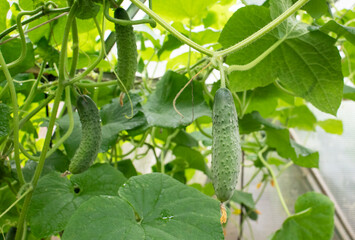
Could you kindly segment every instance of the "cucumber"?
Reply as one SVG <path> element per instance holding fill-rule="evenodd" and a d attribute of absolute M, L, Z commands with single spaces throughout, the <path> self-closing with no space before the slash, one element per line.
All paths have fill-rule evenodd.
<path fill-rule="evenodd" d="M 238 124 L 238 118 L 233 98 L 231 92 L 226 88 L 220 88 L 216 93 L 214 98 L 213 113 L 213 120 L 212 133 L 213 137 L 212 150 L 212 165 L 211 167 L 212 181 L 215 191 L 216 196 L 222 203 L 230 199 L 235 189 L 240 171 L 240 165 L 242 157 Z"/>
<path fill-rule="evenodd" d="M 74 174 L 77 174 L 87 170 L 96 158 L 99 151 L 102 136 L 101 131 L 101 121 L 98 109 L 95 103 L 89 96 L 85 95 L 81 95 L 77 100 L 77 108 L 81 124 L 82 133 L 81 138 L 80 144 L 73 157 L 69 166 L 69 171 Z"/>
<path fill-rule="evenodd" d="M 122 82 L 118 81 L 119 86 L 122 92 L 126 91 L 125 90 L 122 85 L 123 84 L 128 92 L 133 86 L 137 69 L 137 55 L 138 57 L 137 51 L 136 38 L 133 29 L 131 25 L 126 26 L 115 24 L 116 37 L 117 51 L 117 68 L 118 76 Z M 130 19 L 126 11 L 122 8 L 117 8 L 114 13 L 115 18 L 120 19 L 126 20 L 130 20 Z"/>

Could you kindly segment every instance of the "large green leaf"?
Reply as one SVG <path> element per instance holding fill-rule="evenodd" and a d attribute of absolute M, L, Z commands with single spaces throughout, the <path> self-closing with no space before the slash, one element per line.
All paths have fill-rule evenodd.
<path fill-rule="evenodd" d="M 315 151 L 309 149 L 302 146 L 291 139 L 290 138 L 290 134 L 288 129 L 275 129 L 268 127 L 266 129 L 267 136 L 266 143 L 271 147 L 275 148 L 278 153 L 281 157 L 287 158 L 291 158 L 294 163 L 300 166 L 309 168 L 318 167 L 319 159 L 319 153 Z"/>
<path fill-rule="evenodd" d="M 46 158 L 41 175 L 42 176 L 43 176 L 54 171 L 60 172 L 63 173 L 67 170 L 70 162 L 68 158 L 64 153 L 59 150 L 56 150 L 52 155 Z M 24 168 L 22 168 L 24 177 L 27 182 L 30 182 L 32 179 L 38 164 L 38 162 L 32 160 L 28 160 Z M 12 172 L 17 175 L 15 167 Z"/>
<path fill-rule="evenodd" d="M 355 27 L 351 27 L 342 25 L 333 20 L 330 20 L 324 25 L 320 28 L 321 31 L 328 32 L 333 32 L 337 34 L 339 36 L 337 37 L 343 36 L 350 42 L 354 45 L 355 45 Z"/>
<path fill-rule="evenodd" d="M 232 201 L 242 204 L 252 209 L 255 209 L 256 205 L 255 204 L 255 200 L 254 202 L 253 197 L 251 193 L 241 191 L 237 190 L 236 189 L 232 197 L 231 198 Z"/>
<path fill-rule="evenodd" d="M 147 124 L 146 119 L 144 115 L 140 104 L 141 98 L 139 95 L 134 94 L 130 94 L 133 106 L 133 118 L 131 115 L 131 106 L 126 95 L 123 102 L 123 106 L 121 106 L 119 98 L 114 98 L 110 104 L 107 104 L 102 107 L 100 113 L 103 126 L 102 127 L 102 138 L 101 151 L 104 152 L 108 150 L 117 139 L 119 131 L 120 132 L 123 130 L 130 130 Z"/>
<path fill-rule="evenodd" d="M 70 220 L 64 232 L 63 240 L 102 239 L 110 240 L 127 239 L 163 239 L 167 240 L 186 239 L 223 239 L 223 235 L 222 228 L 219 221 L 220 215 L 219 202 L 214 200 L 195 189 L 187 186 L 166 175 L 157 173 L 131 177 L 119 191 L 119 197 L 109 197 L 103 196 L 93 198 L 82 205 L 74 214 Z"/>
<path fill-rule="evenodd" d="M 73 157 L 80 143 L 81 137 L 81 124 L 79 118 L 79 116 L 77 112 L 73 113 L 74 119 L 74 128 L 69 138 L 66 139 L 63 144 L 65 148 L 68 157 L 71 158 Z M 66 133 L 69 128 L 69 119 L 68 115 L 64 116 L 58 120 L 60 134 L 62 136 Z"/>
<path fill-rule="evenodd" d="M 317 239 L 328 240 L 332 239 L 334 228 L 334 205 L 329 198 L 319 193 L 310 192 L 300 196 L 297 200 L 295 204 L 295 214 L 292 216 L 287 218 L 283 224 L 281 229 L 279 230 L 273 235 L 272 240 L 282 240 L 286 239 L 291 240 L 312 240 Z"/>
<path fill-rule="evenodd" d="M 12 191 L 8 188 L 2 188 L 0 191 L 0 212 L 3 213 L 7 208 L 11 206 L 12 203 L 16 201 L 16 197 Z M 6 233 L 6 231 L 10 226 L 14 226 L 16 225 L 19 214 L 16 209 L 17 208 L 13 208 L 3 216 L 0 219 L 0 229 L 4 230 Z"/>
<path fill-rule="evenodd" d="M 318 120 L 317 125 L 321 127 L 325 131 L 329 133 L 334 134 L 342 135 L 343 131 L 343 125 L 341 120 L 333 119 L 326 119 L 328 120 L 319 121 Z"/>
<path fill-rule="evenodd" d="M 278 41 L 282 41 L 278 47 L 252 69 L 245 71 L 235 71 L 230 74 L 230 86 L 233 91 L 241 91 L 251 89 L 260 86 L 265 86 L 274 81 L 278 78 L 283 85 L 292 91 L 297 95 L 304 98 L 322 111 L 335 115 L 340 104 L 342 96 L 343 81 L 339 51 L 334 45 L 335 41 L 334 39 L 319 31 L 309 31 L 307 25 L 297 21 L 293 15 L 278 27 L 250 45 L 228 56 L 226 62 L 230 65 L 243 65 L 248 63 L 255 59 L 267 49 Z M 290 6 L 290 1 L 285 0 L 281 1 L 270 0 L 270 9 L 260 6 L 249 6 L 239 9 L 230 19 L 223 30 L 219 40 L 224 48 L 228 47 L 246 38 L 264 26 Z"/>
<path fill-rule="evenodd" d="M 21 41 L 18 39 L 14 39 L 9 42 L 5 43 L 6 44 L 0 46 L 3 56 L 7 64 L 11 63 L 12 62 L 17 59 L 20 55 L 22 50 L 21 45 Z M 29 42 L 26 43 L 27 49 L 26 54 L 24 60 L 15 66 L 9 69 L 10 72 L 12 76 L 14 76 L 18 73 L 22 73 L 26 71 L 28 69 L 34 66 L 34 58 L 33 45 Z M 4 80 L 5 78 L 3 71 L 0 71 L 0 82 Z"/>
<path fill-rule="evenodd" d="M 94 196 L 102 195 L 117 196 L 118 189 L 126 180 L 122 173 L 107 164 L 96 164 L 91 167 L 85 172 L 77 175 L 73 175 L 70 180 L 66 177 L 62 177 L 60 173 L 54 172 L 48 174 L 40 179 L 34 192 L 29 210 L 28 216 L 31 226 L 31 230 L 36 237 L 44 238 L 63 230 L 75 210 L 84 202 Z"/>
<path fill-rule="evenodd" d="M 186 77 L 175 72 L 168 70 L 156 85 L 156 90 L 149 97 L 147 103 L 143 106 L 144 112 L 147 118 L 148 122 L 151 126 L 157 126 L 169 128 L 175 128 L 188 125 L 197 118 L 203 116 L 211 116 L 211 111 L 204 100 L 202 84 L 198 82 L 193 82 L 193 95 L 191 90 L 191 86 L 188 86 L 179 97 L 176 102 L 176 107 L 184 117 L 183 119 L 173 108 L 173 100 L 178 93 L 188 81 Z"/>
<path fill-rule="evenodd" d="M 302 9 L 306 10 L 313 18 L 319 18 L 323 15 L 331 12 L 330 8 L 330 4 L 329 1 L 325 0 L 311 0 L 303 6 Z M 294 3 L 298 0 L 292 0 L 293 4 Z"/>
<path fill-rule="evenodd" d="M 183 171 L 186 168 L 190 168 L 197 169 L 203 172 L 206 172 L 206 164 L 203 156 L 200 152 L 193 149 L 192 148 L 178 145 L 173 149 L 173 153 L 176 157 L 176 158 L 173 162 L 173 163 L 181 166 Z"/>

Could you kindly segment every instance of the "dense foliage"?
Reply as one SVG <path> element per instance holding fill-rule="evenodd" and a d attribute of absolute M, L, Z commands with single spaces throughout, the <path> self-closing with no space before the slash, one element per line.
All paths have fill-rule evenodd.
<path fill-rule="evenodd" d="M 334 204 L 321 193 L 309 192 L 298 197 L 294 211 L 288 209 L 278 183 L 278 177 L 293 165 L 308 168 L 318 168 L 319 152 L 301 145 L 293 138 L 291 129 L 314 131 L 317 126 L 332 134 L 342 134 L 342 122 L 333 118 L 319 122 L 311 109 L 316 109 L 335 116 L 342 100 L 346 99 L 355 100 L 354 76 L 355 68 L 355 9 L 335 9 L 333 4 L 326 0 L 277 0 L 257 1 L 260 6 L 252 5 L 252 1 L 218 0 L 152 0 L 148 1 L 82 0 L 24 0 L 12 1 L 0 0 L 0 239 L 49 239 L 54 235 L 66 240 L 95 239 L 224 239 L 221 221 L 220 202 L 216 199 L 211 181 L 212 173 L 221 169 L 211 169 L 212 138 L 212 111 L 215 94 L 222 84 L 231 91 L 238 117 L 242 158 L 241 168 L 251 167 L 256 170 L 250 179 L 243 179 L 226 205 L 228 214 L 241 214 L 243 222 L 257 219 L 257 201 L 248 190 L 249 183 L 260 178 L 263 190 L 268 184 L 273 186 L 288 217 L 270 239 L 332 239 L 334 227 Z M 80 145 L 80 153 L 96 157 L 95 162 L 89 169 L 78 174 L 68 172 L 69 166 Z M 77 99 L 84 94 L 89 96 L 97 107 L 79 117 Z M 128 16 L 117 18 L 114 13 L 120 6 L 127 10 Z M 101 117 L 101 127 L 90 128 L 92 118 L 97 122 Z M 196 175 L 204 179 L 196 182 Z M 90 165 L 91 158 L 83 162 Z"/>

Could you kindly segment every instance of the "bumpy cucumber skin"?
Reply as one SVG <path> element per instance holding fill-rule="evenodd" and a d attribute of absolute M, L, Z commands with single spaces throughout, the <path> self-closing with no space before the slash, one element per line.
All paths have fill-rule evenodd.
<path fill-rule="evenodd" d="M 240 171 L 240 165 L 242 157 L 238 124 L 238 119 L 235 106 L 231 92 L 226 88 L 220 88 L 216 93 L 214 98 L 213 113 L 213 123 L 212 132 L 213 136 L 212 155 L 212 165 L 211 169 L 212 177 L 212 181 L 217 198 L 222 202 L 228 201 L 231 197 L 235 189 Z"/>
<path fill-rule="evenodd" d="M 133 29 L 132 25 L 124 26 L 117 24 L 115 24 L 116 37 L 117 51 L 117 68 L 118 76 L 124 85 L 128 92 L 133 86 L 135 78 L 135 76 L 137 69 L 137 51 L 136 38 Z M 116 19 L 130 20 L 130 19 L 126 11 L 122 8 L 117 8 L 114 13 Z M 122 92 L 124 89 L 119 81 L 118 84 Z"/>
<path fill-rule="evenodd" d="M 97 107 L 95 103 L 89 96 L 85 95 L 81 95 L 77 100 L 77 107 L 80 120 L 81 124 L 82 132 L 81 141 L 78 148 L 73 157 L 69 166 L 69 171 L 74 174 L 77 174 L 87 170 L 96 158 L 99 151 L 100 146 L 102 137 L 101 130 L 101 122 L 99 112 Z"/>

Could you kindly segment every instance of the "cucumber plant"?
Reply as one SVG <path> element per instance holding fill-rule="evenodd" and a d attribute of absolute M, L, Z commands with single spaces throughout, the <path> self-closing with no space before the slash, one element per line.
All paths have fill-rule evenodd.
<path fill-rule="evenodd" d="M 249 221 L 258 219 L 258 213 L 263 211 L 258 203 L 264 192 L 274 190 L 287 217 L 282 227 L 272 226 L 265 232 L 255 231 L 255 239 L 263 239 L 267 234 L 272 239 L 332 239 L 334 225 L 334 205 L 325 195 L 307 192 L 296 200 L 294 215 L 284 194 L 285 183 L 279 184 L 278 178 L 291 167 L 318 168 L 319 153 L 300 145 L 289 129 L 294 128 L 312 132 L 322 128 L 327 132 L 341 134 L 342 126 L 338 119 L 319 121 L 309 106 L 313 105 L 321 111 L 335 115 L 343 98 L 354 99 L 355 89 L 344 84 L 343 76 L 354 82 L 353 49 L 355 24 L 353 10 L 338 10 L 324 0 L 278 0 L 260 1 L 261 6 L 249 5 L 247 0 L 234 7 L 235 1 L 152 0 L 143 4 L 141 0 L 119 1 L 108 0 L 38 1 L 25 1 L 1 1 L 0 36 L 0 106 L 4 110 L 0 119 L 0 239 L 48 239 L 54 236 L 65 240 L 98 239 L 223 239 L 231 228 L 237 229 L 234 238 L 251 239 L 253 230 Z M 72 109 L 73 91 L 86 94 L 77 97 L 78 119 Z M 116 99 L 117 84 L 122 94 Z M 140 37 L 138 43 L 132 25 Z M 116 42 L 117 52 L 110 51 Z"/>

